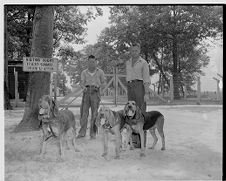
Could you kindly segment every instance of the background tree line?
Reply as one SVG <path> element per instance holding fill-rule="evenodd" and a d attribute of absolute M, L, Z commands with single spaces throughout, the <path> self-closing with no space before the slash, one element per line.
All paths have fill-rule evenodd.
<path fill-rule="evenodd" d="M 169 90 L 169 74 L 173 76 L 174 86 L 174 95 L 175 99 L 179 99 L 184 93 L 184 83 L 188 91 L 192 91 L 192 87 L 196 82 L 198 77 L 205 74 L 200 70 L 207 66 L 210 60 L 207 54 L 209 46 L 206 40 L 210 38 L 214 40 L 222 40 L 223 36 L 223 10 L 222 6 L 158 6 L 144 6 L 116 6 L 110 7 L 110 27 L 106 27 L 101 33 L 96 44 L 87 46 L 80 52 L 79 57 L 71 62 L 77 65 L 80 64 L 79 69 L 84 62 L 87 54 L 94 54 L 99 61 L 99 65 L 104 71 L 109 73 L 113 71 L 112 67 L 119 64 L 119 72 L 124 72 L 124 65 L 120 59 L 128 59 L 128 57 L 122 55 L 127 51 L 129 46 L 134 42 L 139 42 L 141 45 L 141 55 L 147 62 L 151 62 L 155 68 L 150 70 L 150 75 L 159 72 L 159 79 L 158 83 L 159 87 L 163 84 Z M 78 82 L 79 78 L 77 69 L 74 65 L 76 74 L 72 78 L 74 82 Z M 71 46 L 71 52 L 76 53 Z"/>
<path fill-rule="evenodd" d="M 201 68 L 209 64 L 209 58 L 206 54 L 207 50 L 207 45 L 202 43 L 208 38 L 217 39 L 222 39 L 223 35 L 223 6 L 184 6 L 172 5 L 168 6 L 164 5 L 159 6 L 155 5 L 125 6 L 110 6 L 110 27 L 106 27 L 101 33 L 96 44 L 87 46 L 81 51 L 74 51 L 73 44 L 84 43 L 87 23 L 98 16 L 102 15 L 102 11 L 100 7 L 94 6 L 88 8 L 86 12 L 82 12 L 79 6 L 17 6 L 10 5 L 5 7 L 5 95 L 7 95 L 7 70 L 8 60 L 21 60 L 25 56 L 37 56 L 50 57 L 50 55 L 59 58 L 62 70 L 72 77 L 71 82 L 76 83 L 79 81 L 81 71 L 85 68 L 85 62 L 88 55 L 93 54 L 97 57 L 100 67 L 107 73 L 111 72 L 113 66 L 118 66 L 120 72 L 124 72 L 124 65 L 122 59 L 127 59 L 126 53 L 130 45 L 135 42 L 141 43 L 141 55 L 146 61 L 151 62 L 155 66 L 155 71 L 151 71 L 151 74 L 159 72 L 160 80 L 169 87 L 169 77 L 167 73 L 173 75 L 174 85 L 174 97 L 178 100 L 183 92 L 182 83 L 186 81 L 189 89 L 194 84 L 196 77 L 203 74 Z M 50 79 L 49 73 L 35 73 L 31 72 L 29 76 L 27 107 L 31 110 L 25 112 L 22 122 L 31 122 L 31 127 L 37 127 L 37 120 L 35 117 L 37 110 L 37 99 L 41 94 L 48 93 L 49 89 Z M 38 83 L 40 78 L 46 82 L 41 88 L 41 93 L 36 92 L 35 88 Z M 53 27 L 41 27 L 40 21 L 51 24 Z M 38 29 L 42 32 L 46 28 L 47 34 L 37 34 Z M 38 42 L 39 39 L 44 41 L 47 36 L 49 42 Z M 47 14 L 52 18 L 41 19 Z M 44 48 L 50 41 L 52 43 L 50 47 Z M 41 47 L 40 53 L 36 51 Z"/>

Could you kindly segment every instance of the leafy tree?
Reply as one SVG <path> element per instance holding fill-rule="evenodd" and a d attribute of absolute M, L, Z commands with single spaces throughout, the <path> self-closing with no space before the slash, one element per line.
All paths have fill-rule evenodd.
<path fill-rule="evenodd" d="M 12 107 L 10 103 L 9 95 L 8 80 L 8 74 L 4 74 L 4 109 L 9 110 L 13 109 L 12 108 Z M 8 33 L 6 23 L 4 25 L 4 58 L 6 63 L 4 65 L 4 72 L 8 72 Z M 6 15 L 7 11 L 7 7 L 5 5 L 4 10 L 4 18 L 5 22 L 7 21 L 7 17 Z"/>
<path fill-rule="evenodd" d="M 58 51 L 57 57 L 58 57 L 60 64 L 62 67 L 62 71 L 64 71 L 67 75 L 71 77 L 71 84 L 76 84 L 80 79 L 81 71 L 86 67 L 85 62 L 85 56 L 80 52 L 76 52 L 72 46 L 68 45 L 66 46 L 62 46 Z"/>
<path fill-rule="evenodd" d="M 31 72 L 29 76 L 28 90 L 24 113 L 22 121 L 17 126 L 14 131 L 26 131 L 40 128 L 39 127 L 38 114 L 38 100 L 42 95 L 49 94 L 50 84 L 50 72 Z M 37 6 L 35 10 L 33 30 L 33 36 L 31 52 L 31 57 L 38 57 L 51 58 L 53 50 L 53 30 L 54 10 L 54 6 Z"/>
<path fill-rule="evenodd" d="M 129 45 L 134 42 L 141 42 L 141 54 L 148 62 L 152 59 L 163 76 L 166 82 L 168 82 L 168 78 L 164 72 L 168 70 L 173 75 L 174 85 L 174 96 L 176 100 L 180 98 L 179 90 L 181 85 L 182 72 L 181 68 L 187 68 L 180 65 L 183 61 L 191 60 L 195 48 L 198 47 L 207 37 L 215 38 L 221 35 L 223 29 L 222 6 L 180 6 L 174 5 L 172 6 L 117 6 L 111 7 L 111 18 L 110 16 L 111 23 L 111 27 L 104 30 L 99 38 L 100 42 L 105 43 L 114 47 L 115 51 L 119 53 L 119 54 L 124 53 Z M 161 56 L 167 58 L 164 62 L 165 69 L 159 64 Z M 206 61 L 204 61 L 209 59 L 207 57 L 200 60 L 205 62 L 201 63 L 201 67 L 206 65 Z M 203 54 L 199 51 L 197 51 L 200 57 Z M 193 74 L 201 72 L 196 70 Z M 196 66 L 192 62 L 190 66 Z"/>
<path fill-rule="evenodd" d="M 32 30 L 34 17 L 35 7 L 37 6 L 31 5 L 6 5 L 5 8 L 5 23 L 6 29 L 5 34 L 5 42 L 7 46 L 5 51 L 8 58 L 5 58 L 5 67 L 8 67 L 8 60 L 22 60 L 25 56 L 29 57 L 31 54 L 31 49 L 33 34 Z M 54 54 L 57 54 L 58 49 L 62 46 L 60 42 L 69 43 L 74 43 L 79 44 L 84 43 L 84 38 L 87 29 L 86 26 L 88 22 L 94 19 L 98 16 L 102 15 L 102 11 L 100 7 L 87 7 L 87 10 L 85 12 L 81 12 L 81 6 L 55 6 L 54 20 L 53 41 L 53 46 Z M 9 99 L 7 99 L 7 91 L 8 83 L 6 78 L 6 89 L 4 89 L 6 97 L 6 101 L 9 105 Z M 8 78 L 8 72 L 5 68 L 5 77 Z M 6 35 L 7 31 L 7 37 Z"/>
<path fill-rule="evenodd" d="M 54 41 L 54 50 L 60 46 L 60 40 L 67 43 L 71 42 L 72 43 L 79 44 L 84 43 L 84 37 L 86 33 L 87 28 L 86 27 L 87 23 L 98 16 L 102 15 L 102 11 L 100 7 L 88 7 L 86 12 L 82 13 L 79 6 L 55 6 L 54 21 L 54 31 L 53 35 Z M 7 28 L 9 35 L 9 41 L 8 50 L 9 58 L 15 60 L 22 60 L 24 56 L 30 56 L 31 49 L 32 29 L 34 16 L 35 6 L 33 5 L 25 5 L 27 6 L 21 5 L 6 5 L 7 11 Z"/>
<path fill-rule="evenodd" d="M 57 79 L 57 86 L 59 89 L 59 93 L 63 95 L 66 95 L 69 91 L 69 89 L 66 85 L 67 82 L 65 74 L 62 72 L 58 72 L 57 75 L 58 76 Z M 53 84 L 55 84 L 56 76 L 55 78 L 56 74 L 53 74 Z"/>

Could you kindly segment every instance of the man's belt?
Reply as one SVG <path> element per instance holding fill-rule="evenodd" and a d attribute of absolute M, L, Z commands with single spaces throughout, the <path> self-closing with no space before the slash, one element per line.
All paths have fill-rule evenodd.
<path fill-rule="evenodd" d="M 136 80 L 132 80 L 128 81 L 128 83 L 139 82 L 144 80 L 134 79 Z"/>
<path fill-rule="evenodd" d="M 84 87 L 89 88 L 94 88 L 98 89 L 99 87 L 95 85 L 87 85 Z"/>

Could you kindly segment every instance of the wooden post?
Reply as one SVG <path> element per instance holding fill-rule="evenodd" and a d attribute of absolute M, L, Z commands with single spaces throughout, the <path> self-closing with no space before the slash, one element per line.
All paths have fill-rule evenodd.
<path fill-rule="evenodd" d="M 153 89 L 155 93 L 155 84 L 152 84 L 154 88 Z"/>
<path fill-rule="evenodd" d="M 220 85 L 219 87 L 220 80 L 214 77 L 213 76 L 214 81 L 215 79 L 217 83 L 217 99 L 219 102 L 220 98 Z"/>
<path fill-rule="evenodd" d="M 50 91 L 49 95 L 52 97 L 53 96 L 52 93 L 52 83 L 53 73 L 51 73 L 50 76 Z"/>
<path fill-rule="evenodd" d="M 115 105 L 116 106 L 117 106 L 118 92 L 118 87 L 117 74 L 117 67 L 115 67 L 114 70 L 115 74 L 114 72 L 114 76 L 115 90 L 115 103 L 114 101 Z"/>
<path fill-rule="evenodd" d="M 197 104 L 200 105 L 201 103 L 201 84 L 200 77 L 198 77 L 197 84 Z"/>
<path fill-rule="evenodd" d="M 220 85 L 219 87 L 220 80 L 218 80 L 217 83 L 217 99 L 219 102 L 220 98 Z"/>
<path fill-rule="evenodd" d="M 173 81 L 173 77 L 174 76 L 170 75 L 170 100 L 173 101 L 174 99 L 174 88 Z"/>
<path fill-rule="evenodd" d="M 187 85 L 188 84 L 184 83 L 184 98 L 186 101 L 187 97 Z"/>
<path fill-rule="evenodd" d="M 14 69 L 14 73 L 15 79 L 15 102 L 14 106 L 17 107 L 19 102 L 19 98 L 18 87 L 18 73 L 19 72 L 15 71 L 15 67 Z"/>
<path fill-rule="evenodd" d="M 57 69 L 55 78 L 54 83 L 54 100 L 57 101 L 57 88 L 58 74 L 58 60 L 57 63 Z"/>

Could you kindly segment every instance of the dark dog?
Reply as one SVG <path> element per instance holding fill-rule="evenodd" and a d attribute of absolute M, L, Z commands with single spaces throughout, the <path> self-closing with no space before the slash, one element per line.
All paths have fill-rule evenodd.
<path fill-rule="evenodd" d="M 137 108 L 135 101 L 128 101 L 124 109 L 126 117 L 126 123 L 130 125 L 131 129 L 131 131 L 128 131 L 128 134 L 132 134 L 132 131 L 140 134 L 141 144 L 141 156 L 144 156 L 144 130 L 149 130 L 151 134 L 154 139 L 153 146 L 152 144 L 151 149 L 154 149 L 155 146 L 158 140 L 158 139 L 155 133 L 155 129 L 157 128 L 162 140 L 162 146 L 161 150 L 165 150 L 165 140 L 163 128 L 164 124 L 164 117 L 160 112 L 156 111 L 152 111 L 144 113 L 143 114 L 138 106 Z"/>
<path fill-rule="evenodd" d="M 124 114 L 123 115 L 123 111 L 124 110 L 116 112 L 109 109 L 111 108 L 105 107 L 104 106 L 99 108 L 97 119 L 96 122 L 97 127 L 98 127 L 101 129 L 102 133 L 102 138 L 104 151 L 102 155 L 105 159 L 108 153 L 108 144 L 109 140 L 108 135 L 110 133 L 116 136 L 115 148 L 116 154 L 115 158 L 118 159 L 120 156 L 121 138 L 121 136 L 120 131 L 123 126 L 125 122 L 123 118 Z"/>
<path fill-rule="evenodd" d="M 59 138 L 60 146 L 60 153 L 61 157 L 64 157 L 63 142 L 65 139 L 68 131 L 71 129 L 73 134 L 72 143 L 75 150 L 75 151 L 79 151 L 75 148 L 75 138 L 76 134 L 75 119 L 74 114 L 70 111 L 66 109 L 67 110 L 61 110 L 59 111 L 57 106 L 55 102 L 50 96 L 46 95 L 45 95 L 40 98 L 38 106 L 39 106 L 39 113 L 38 118 L 41 122 L 41 126 L 43 133 L 43 138 L 41 152 L 41 156 L 43 157 L 46 151 L 46 144 L 48 139 L 49 141 L 49 138 L 54 137 Z M 66 139 L 66 140 L 68 144 L 68 139 Z"/>

